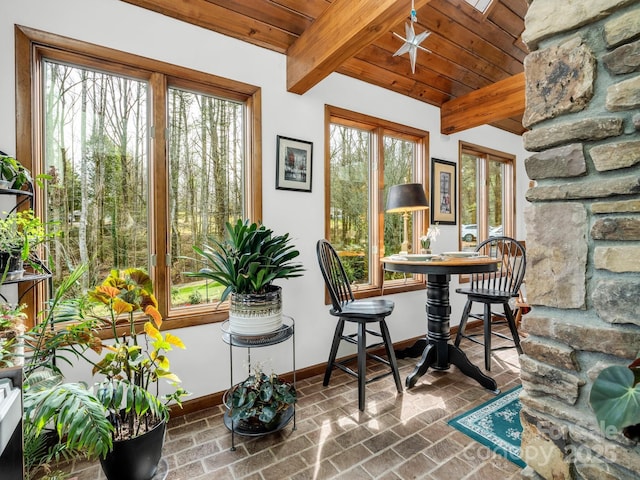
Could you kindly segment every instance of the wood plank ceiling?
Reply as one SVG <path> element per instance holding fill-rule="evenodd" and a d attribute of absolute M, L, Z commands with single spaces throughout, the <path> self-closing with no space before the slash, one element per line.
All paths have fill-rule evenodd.
<path fill-rule="evenodd" d="M 483 15 L 463 0 L 415 0 L 417 13 L 416 34 L 426 30 L 432 32 L 421 45 L 432 52 L 418 51 L 415 74 L 411 70 L 408 54 L 394 57 L 393 53 L 404 43 L 391 32 L 404 36 L 404 25 L 409 19 L 411 0 L 123 0 L 130 3 L 272 50 L 288 55 L 288 90 L 302 94 L 333 71 L 365 81 L 441 108 L 443 133 L 451 133 L 484 123 L 518 134 L 523 134 L 524 86 L 523 61 L 528 51 L 521 39 L 527 7 L 527 0 L 494 0 Z"/>

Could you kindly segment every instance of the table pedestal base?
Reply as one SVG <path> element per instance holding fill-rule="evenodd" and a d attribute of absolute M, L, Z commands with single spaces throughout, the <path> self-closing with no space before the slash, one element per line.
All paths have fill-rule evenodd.
<path fill-rule="evenodd" d="M 480 385 L 496 394 L 500 393 L 496 381 L 481 372 L 479 367 L 471 363 L 461 349 L 447 342 L 446 347 L 446 355 L 450 363 L 458 367 L 462 373 L 476 380 Z M 435 343 L 429 343 L 424 349 L 420 360 L 411 374 L 406 377 L 406 387 L 409 389 L 414 387 L 419 377 L 426 373 L 430 367 L 436 370 L 448 370 L 451 365 L 441 365 L 438 361 L 438 347 L 444 348 L 444 345 L 438 345 Z M 418 348 L 420 344 L 426 344 L 426 341 L 418 341 L 412 348 Z"/>
<path fill-rule="evenodd" d="M 426 304 L 427 324 L 427 334 L 425 340 L 420 340 L 410 347 L 396 353 L 396 358 L 417 357 L 422 355 L 414 370 L 406 379 L 406 385 L 407 389 L 414 387 L 419 377 L 426 373 L 429 368 L 436 370 L 448 370 L 451 364 L 457 366 L 462 373 L 474 379 L 484 387 L 494 393 L 499 393 L 496 381 L 487 376 L 476 366 L 471 363 L 462 350 L 450 343 L 450 319 L 451 309 L 449 301 L 449 283 L 451 274 L 464 274 L 483 273 L 496 271 L 498 259 L 478 258 L 453 259 L 440 261 L 420 262 L 399 261 L 384 257 L 383 262 L 383 268 L 388 271 L 404 273 L 418 273 L 427 275 L 427 300 Z"/>
<path fill-rule="evenodd" d="M 448 370 L 451 364 L 455 365 L 466 375 L 476 380 L 484 387 L 495 393 L 499 393 L 495 380 L 487 376 L 476 366 L 471 363 L 461 349 L 450 343 L 450 315 L 451 309 L 449 301 L 449 284 L 450 276 L 446 274 L 427 274 L 427 302 L 426 306 L 427 320 L 427 335 L 422 356 L 415 369 L 406 379 L 406 387 L 410 390 L 416 383 L 418 378 L 424 374 L 430 367 L 436 370 Z"/>
<path fill-rule="evenodd" d="M 420 357 L 424 351 L 427 345 L 426 339 L 420 339 L 416 340 L 414 344 L 401 350 L 395 350 L 396 359 L 415 358 Z"/>

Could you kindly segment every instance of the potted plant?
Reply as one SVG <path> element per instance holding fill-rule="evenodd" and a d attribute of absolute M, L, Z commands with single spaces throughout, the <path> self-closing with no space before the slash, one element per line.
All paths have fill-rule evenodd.
<path fill-rule="evenodd" d="M 27 169 L 14 158 L 0 151 L 0 188 L 21 190 L 24 186 L 32 183 L 31 175 L 28 169 Z"/>
<path fill-rule="evenodd" d="M 75 302 L 72 315 L 80 319 L 79 323 L 67 326 L 66 337 L 62 336 L 55 330 L 51 334 L 40 326 L 31 335 L 30 343 L 34 345 L 34 355 L 27 375 L 34 378 L 43 369 L 59 372 L 55 366 L 60 360 L 59 349 L 89 363 L 97 380 L 91 388 L 78 384 L 61 383 L 60 378 L 50 389 L 39 386 L 25 396 L 25 406 L 29 413 L 27 417 L 30 424 L 45 425 L 52 420 L 69 451 L 85 453 L 90 456 L 99 456 L 105 474 L 109 480 L 147 480 L 154 476 L 160 458 L 171 400 L 181 406 L 181 398 L 188 393 L 180 386 L 178 377 L 170 371 L 170 363 L 166 353 L 175 347 L 184 348 L 182 341 L 174 335 L 160 333 L 162 318 L 159 312 L 149 276 L 141 269 L 113 270 L 103 283 L 90 292 L 86 298 Z M 112 341 L 102 341 L 95 333 L 95 328 L 109 328 L 114 336 Z M 161 396 L 158 383 L 164 379 L 174 387 L 170 393 Z M 89 350 L 104 356 L 96 360 Z M 67 355 L 64 362 L 77 363 Z M 92 408 L 99 405 L 97 418 Z M 82 406 L 83 416 L 78 415 L 78 406 Z M 71 312 L 63 307 L 62 314 Z M 110 440 L 105 442 L 105 432 Z"/>
<path fill-rule="evenodd" d="M 19 337 L 24 331 L 25 327 L 26 314 L 22 311 L 27 305 L 19 305 L 15 306 L 3 301 L 0 305 L 0 368 L 5 368 L 12 367 L 22 362 L 21 345 Z"/>
<path fill-rule="evenodd" d="M 640 441 L 640 358 L 638 358 L 627 367 L 618 365 L 606 367 L 598 375 L 592 386 L 589 401 L 591 406 L 595 413 L 601 429 L 606 434 L 622 432 L 624 436 L 636 442 Z"/>
<path fill-rule="evenodd" d="M 40 268 L 39 264 L 32 254 L 36 247 L 55 236 L 57 232 L 49 232 L 45 223 L 35 216 L 32 209 L 17 211 L 12 211 L 3 218 L 0 218 L 0 267 L 1 283 L 6 280 L 13 280 L 21 278 L 24 272 L 23 265 L 26 260 L 36 270 Z"/>
<path fill-rule="evenodd" d="M 235 333 L 253 335 L 273 332 L 282 326 L 281 314 L 282 310 L 281 287 L 273 285 L 274 280 L 301 276 L 304 269 L 301 263 L 292 261 L 300 254 L 291 244 L 289 234 L 275 235 L 273 231 L 260 224 L 239 220 L 234 225 L 227 221 L 226 226 L 228 238 L 223 241 L 213 240 L 213 245 L 200 248 L 194 245 L 194 251 L 201 256 L 207 266 L 198 272 L 187 273 L 188 276 L 206 278 L 214 281 L 225 287 L 221 295 L 220 303 L 230 296 L 229 315 L 230 330 Z"/>
<path fill-rule="evenodd" d="M 101 342 L 93 333 L 94 321 L 85 319 L 82 310 L 82 298 L 66 298 L 67 293 L 76 285 L 78 280 L 87 270 L 84 264 L 71 272 L 55 291 L 46 308 L 40 312 L 40 321 L 23 335 L 27 353 L 24 366 L 23 402 L 24 408 L 24 459 L 26 479 L 45 478 L 65 478 L 52 466 L 58 462 L 70 460 L 79 456 L 93 458 L 106 455 L 112 448 L 113 427 L 109 421 L 104 408 L 89 386 L 82 383 L 66 383 L 59 366 L 66 364 L 75 364 L 90 347 Z"/>
<path fill-rule="evenodd" d="M 160 459 L 166 425 L 169 417 L 169 404 L 172 400 L 181 406 L 181 398 L 188 393 L 179 385 L 180 379 L 170 371 L 170 363 L 166 353 L 175 348 L 186 348 L 177 336 L 168 333 L 164 335 L 159 331 L 163 321 L 159 312 L 150 277 L 142 269 L 112 270 L 104 282 L 88 294 L 91 305 L 99 307 L 92 314 L 99 326 L 110 328 L 114 338 L 113 343 L 102 343 L 96 351 L 107 351 L 103 358 L 93 364 L 93 374 L 102 377 L 95 385 L 95 394 L 106 410 L 108 418 L 114 427 L 113 448 L 101 461 L 104 472 L 109 480 L 146 480 L 153 477 Z M 160 380 L 166 380 L 172 387 L 172 393 L 161 395 L 159 385 Z M 141 331 L 139 331 L 141 317 L 146 317 Z"/>
<path fill-rule="evenodd" d="M 274 430 L 287 423 L 291 417 L 294 404 L 297 398 L 294 386 L 274 373 L 267 375 L 258 367 L 247 379 L 236 385 L 226 394 L 225 403 L 228 409 L 228 417 L 234 424 L 234 429 L 242 434 L 252 434 L 268 432 Z"/>
<path fill-rule="evenodd" d="M 426 234 L 420 237 L 421 249 L 420 253 L 431 254 L 431 245 L 436 239 L 440 232 L 438 226 L 438 222 L 434 225 L 430 225 L 428 229 Z"/>

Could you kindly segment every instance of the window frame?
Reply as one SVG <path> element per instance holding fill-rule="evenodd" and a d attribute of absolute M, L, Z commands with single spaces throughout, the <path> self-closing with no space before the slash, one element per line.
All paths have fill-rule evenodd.
<path fill-rule="evenodd" d="M 482 205 L 478 206 L 477 231 L 477 244 L 489 237 L 488 210 L 489 205 L 487 187 L 488 189 L 488 166 L 490 161 L 500 162 L 507 166 L 504 180 L 510 180 L 504 183 L 503 204 L 503 235 L 513 237 L 514 235 L 516 208 L 516 156 L 508 153 L 462 141 L 459 143 L 458 170 L 458 201 L 459 209 L 463 209 L 462 200 L 462 160 L 463 154 L 471 155 L 484 160 L 479 167 L 480 177 L 477 182 L 478 194 L 478 200 Z M 462 250 L 462 214 L 460 220 L 458 228 L 458 243 Z M 510 198 L 510 205 L 504 207 L 506 198 Z"/>
<path fill-rule="evenodd" d="M 262 218 L 262 171 L 261 88 L 255 86 L 184 67 L 54 34 L 23 26 L 15 25 L 16 87 L 16 157 L 35 175 L 42 173 L 43 140 L 42 123 L 42 99 L 39 94 L 42 77 L 40 63 L 43 56 L 55 60 L 114 73 L 148 81 L 150 90 L 149 107 L 150 132 L 149 143 L 149 211 L 150 219 L 149 232 L 150 258 L 149 273 L 154 283 L 160 311 L 171 329 L 223 321 L 226 317 L 227 308 L 216 308 L 217 304 L 170 309 L 170 278 L 168 261 L 169 235 L 167 228 L 169 215 L 168 186 L 169 163 L 167 153 L 167 89 L 171 86 L 194 89 L 203 93 L 216 95 L 245 103 L 246 121 L 244 208 L 246 218 L 256 220 Z M 28 285 L 20 284 L 18 288 L 28 306 L 27 313 L 32 320 L 37 311 L 42 309 L 49 293 L 44 283 L 30 289 Z M 33 208 L 38 216 L 44 213 L 44 197 L 35 194 Z"/>
<path fill-rule="evenodd" d="M 377 209 L 370 208 L 371 234 L 372 232 L 370 267 L 371 284 L 359 285 L 353 291 L 355 298 L 364 298 L 417 290 L 426 288 L 426 277 L 422 275 L 413 275 L 411 279 L 385 281 L 380 259 L 385 256 L 384 237 L 384 209 L 386 200 L 383 196 L 384 186 L 384 162 L 380 161 L 384 148 L 383 137 L 387 135 L 416 142 L 416 161 L 413 167 L 414 180 L 424 185 L 427 198 L 429 197 L 429 133 L 430 132 L 329 105 L 325 105 L 325 179 L 324 190 L 325 194 L 324 209 L 325 238 L 331 241 L 330 234 L 331 189 L 330 126 L 334 123 L 371 132 L 372 136 L 372 151 L 370 161 L 370 178 L 369 207 L 377 205 Z M 429 224 L 428 210 L 412 212 L 412 245 L 419 245 L 419 232 L 425 231 Z M 326 294 L 325 303 L 330 304 L 330 297 Z"/>

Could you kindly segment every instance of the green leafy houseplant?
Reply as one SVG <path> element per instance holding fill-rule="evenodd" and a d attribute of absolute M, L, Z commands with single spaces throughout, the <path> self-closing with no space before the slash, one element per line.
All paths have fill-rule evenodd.
<path fill-rule="evenodd" d="M 15 306 L 3 301 L 0 305 L 0 368 L 5 368 L 14 366 L 21 360 L 19 350 L 19 337 L 24 331 L 25 321 L 27 317 L 23 310 L 27 306 L 23 304 Z"/>
<path fill-rule="evenodd" d="M 226 401 L 229 408 L 232 420 L 245 422 L 249 424 L 259 422 L 267 428 L 277 423 L 280 415 L 296 402 L 297 396 L 294 386 L 274 373 L 268 375 L 260 369 L 256 369 L 247 379 L 236 385 L 230 390 L 229 397 Z"/>
<path fill-rule="evenodd" d="M 182 340 L 168 333 L 164 335 L 159 332 L 162 321 L 152 289 L 151 280 L 144 271 L 137 269 L 111 272 L 105 281 L 83 298 L 63 300 L 64 291 L 68 291 L 87 267 L 76 270 L 57 290 L 45 320 L 29 331 L 25 337 L 32 353 L 25 368 L 26 384 L 24 397 L 25 415 L 25 455 L 32 470 L 37 470 L 50 462 L 80 455 L 104 458 L 111 452 L 115 441 L 135 438 L 169 418 L 169 401 L 181 404 L 181 398 L 188 393 L 179 386 L 179 380 L 169 369 L 167 354 L 173 347 L 184 348 Z M 99 379 L 91 388 L 82 383 L 65 383 L 58 365 L 63 363 L 77 365 L 78 360 L 87 362 Z M 43 429 L 50 424 L 54 425 L 59 441 L 47 449 L 42 447 Z M 110 328 L 114 336 L 113 342 L 105 342 L 98 337 L 96 328 Z M 162 378 L 167 380 L 175 387 L 171 393 L 160 395 L 159 383 Z M 105 356 L 97 360 L 90 350 Z"/>
<path fill-rule="evenodd" d="M 26 185 L 32 183 L 32 180 L 30 172 L 14 158 L 0 151 L 0 180 L 6 181 L 7 185 L 5 188 L 10 188 L 18 190 L 22 189 Z"/>
<path fill-rule="evenodd" d="M 163 335 L 159 330 L 162 324 L 162 317 L 159 312 L 150 277 L 141 269 L 113 270 L 104 282 L 89 293 L 89 300 L 95 306 L 100 306 L 93 317 L 100 326 L 110 328 L 114 338 L 114 344 L 101 343 L 95 350 L 99 353 L 107 351 L 102 359 L 93 364 L 92 374 L 102 376 L 102 380 L 97 383 L 95 394 L 107 411 L 115 430 L 114 439 L 124 439 L 136 437 L 169 418 L 169 404 L 172 400 L 181 406 L 181 398 L 188 393 L 179 385 L 180 379 L 170 371 L 170 364 L 167 353 L 175 347 L 185 349 L 184 343 L 178 337 L 169 333 Z M 174 389 L 170 394 L 160 395 L 159 380 L 167 380 Z M 138 314 L 146 317 L 142 332 L 138 332 Z M 118 327 L 124 327 L 125 334 L 119 334 Z"/>
<path fill-rule="evenodd" d="M 23 260 L 27 260 L 30 251 L 38 245 L 56 236 L 54 232 L 49 233 L 47 230 L 47 225 L 39 218 L 35 216 L 33 210 L 29 209 L 25 210 L 9 212 L 4 218 L 0 218 L 0 251 L 9 252 L 19 252 Z"/>
<path fill-rule="evenodd" d="M 272 230 L 256 223 L 238 220 L 236 224 L 226 223 L 228 238 L 223 241 L 213 240 L 213 245 L 200 247 L 194 246 L 194 251 L 202 257 L 207 266 L 198 272 L 187 273 L 188 276 L 205 278 L 215 281 L 225 287 L 221 295 L 220 302 L 224 301 L 230 293 L 249 294 L 264 294 L 275 280 L 301 276 L 304 269 L 301 264 L 293 261 L 300 253 L 291 244 L 289 234 L 275 235 Z"/>
<path fill-rule="evenodd" d="M 22 263 L 26 261 L 38 272 L 42 266 L 32 254 L 37 246 L 55 237 L 58 232 L 47 227 L 51 227 L 35 216 L 32 209 L 13 211 L 0 219 L 0 274 L 3 281 L 9 272 L 15 270 L 22 270 Z"/>
<path fill-rule="evenodd" d="M 112 436 L 114 429 L 108 419 L 104 408 L 86 384 L 65 382 L 59 367 L 64 364 L 75 364 L 93 343 L 99 344 L 101 340 L 93 335 L 93 321 L 84 319 L 82 299 L 65 297 L 88 268 L 84 265 L 72 271 L 55 291 L 46 309 L 40 312 L 40 321 L 22 336 L 28 352 L 24 367 L 25 380 L 23 390 L 24 418 L 24 453 L 26 478 L 63 478 L 52 468 L 52 464 L 80 456 L 94 457 L 106 455 L 112 449 Z"/>
<path fill-rule="evenodd" d="M 627 367 L 618 365 L 605 368 L 599 374 L 592 386 L 589 401 L 595 413 L 601 429 L 605 433 L 610 433 L 609 429 L 613 427 L 618 431 L 622 431 L 623 435 L 636 442 L 640 441 L 640 357 Z"/>

